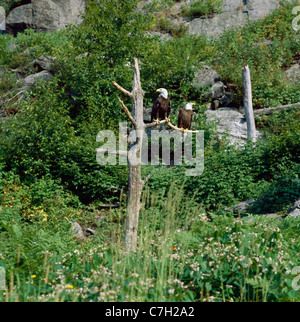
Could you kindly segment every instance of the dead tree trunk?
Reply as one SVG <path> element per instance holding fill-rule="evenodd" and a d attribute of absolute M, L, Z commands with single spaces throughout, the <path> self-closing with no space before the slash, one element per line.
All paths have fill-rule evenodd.
<path fill-rule="evenodd" d="M 141 87 L 140 77 L 140 73 L 137 59 L 135 59 L 135 64 L 133 84 L 133 89 L 131 94 L 132 106 L 132 113 L 134 116 L 135 124 L 133 124 L 135 131 L 135 137 L 129 145 L 129 154 L 128 158 L 129 164 L 129 180 L 128 199 L 126 223 L 125 240 L 125 251 L 135 251 L 137 244 L 137 234 L 139 215 L 141 204 L 141 195 L 143 187 L 145 183 L 141 177 L 141 156 L 143 133 L 145 129 L 145 125 L 143 119 L 143 91 Z"/>
<path fill-rule="evenodd" d="M 137 246 L 137 235 L 139 215 L 141 204 L 141 196 L 143 188 L 147 181 L 150 179 L 151 175 L 148 175 L 146 179 L 142 181 L 141 174 L 141 160 L 143 136 L 146 128 L 157 126 L 157 123 L 145 124 L 143 117 L 143 99 L 144 93 L 141 86 L 139 64 L 138 66 L 138 61 L 135 57 L 134 62 L 134 71 L 133 88 L 132 92 L 127 91 L 115 82 L 113 83 L 118 89 L 131 98 L 132 106 L 132 114 L 120 99 L 119 100 L 124 111 L 130 120 L 132 124 L 134 132 L 130 139 L 128 156 L 129 174 L 129 181 L 127 211 L 125 235 L 125 248 L 126 252 L 135 251 Z M 124 155 L 127 151 L 109 151 L 101 149 L 96 149 L 97 152 L 106 152 L 114 154 Z M 167 120 L 162 120 L 160 124 L 167 123 L 172 128 L 180 131 L 180 129 L 172 124 Z M 185 130 L 184 132 L 198 132 L 196 131 L 189 131 Z"/>
<path fill-rule="evenodd" d="M 252 90 L 251 81 L 250 70 L 248 66 L 246 66 L 242 71 L 243 80 L 244 92 L 244 108 L 247 124 L 247 136 L 249 140 L 255 141 L 256 139 L 256 130 L 254 116 L 253 112 L 252 97 Z"/>

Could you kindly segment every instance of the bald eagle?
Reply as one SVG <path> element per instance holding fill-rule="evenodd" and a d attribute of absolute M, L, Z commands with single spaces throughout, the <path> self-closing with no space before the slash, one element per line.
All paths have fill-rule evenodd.
<path fill-rule="evenodd" d="M 168 93 L 166 89 L 162 88 L 156 90 L 156 92 L 160 92 L 160 94 L 155 101 L 153 105 L 151 116 L 151 122 L 153 122 L 153 120 L 157 123 L 159 123 L 159 120 L 167 119 L 167 121 L 171 110 L 171 103 L 169 98 L 168 97 Z"/>
<path fill-rule="evenodd" d="M 190 103 L 186 104 L 185 108 L 181 108 L 179 111 L 178 120 L 178 127 L 183 130 L 190 130 L 191 125 L 193 117 L 193 105 L 195 105 L 195 103 Z"/>

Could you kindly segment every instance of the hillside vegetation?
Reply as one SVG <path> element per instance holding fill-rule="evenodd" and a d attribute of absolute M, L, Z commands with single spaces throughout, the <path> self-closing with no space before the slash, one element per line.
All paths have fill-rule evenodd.
<path fill-rule="evenodd" d="M 192 84 L 195 72 L 205 63 L 217 71 L 231 92 L 234 107 L 242 105 L 243 93 L 241 70 L 247 63 L 252 71 L 253 103 L 256 109 L 300 102 L 300 83 L 288 82 L 284 72 L 300 58 L 299 32 L 292 29 L 292 8 L 298 3 L 287 3 L 262 20 L 250 22 L 243 28 L 225 31 L 218 39 L 179 33 L 171 41 L 164 41 L 152 31 L 158 28 L 156 13 L 146 15 L 136 10 L 137 0 L 98 0 L 89 2 L 83 24 L 59 31 L 43 33 L 28 30 L 15 36 L 0 35 L 0 109 L 7 114 L 0 123 L 0 266 L 5 268 L 7 289 L 0 292 L 0 301 L 268 301 L 300 301 L 300 293 L 293 286 L 294 268 L 300 265 L 300 217 L 286 217 L 288 209 L 300 196 L 299 167 L 299 109 L 293 108 L 256 119 L 256 125 L 264 135 L 264 140 L 238 148 L 217 137 L 214 126 L 206 124 L 204 112 L 208 102 L 204 97 L 207 88 L 195 89 Z M 143 175 L 153 174 L 143 193 L 137 252 L 124 256 L 123 243 L 126 209 L 127 166 L 99 166 L 96 161 L 97 133 L 102 130 L 112 130 L 118 138 L 119 122 L 128 121 L 121 107 L 113 80 L 130 91 L 132 85 L 134 56 L 140 59 L 144 104 L 151 107 L 157 88 L 166 87 L 171 95 L 173 114 L 170 119 L 176 124 L 178 109 L 187 101 L 196 102 L 197 116 L 193 129 L 205 131 L 205 169 L 200 177 L 185 177 L 185 166 L 143 166 Z M 46 82 L 40 82 L 20 96 L 21 81 L 18 76 L 26 77 L 38 71 L 32 62 L 42 55 L 56 57 L 53 68 L 54 77 Z M 235 204 L 248 199 L 257 199 L 250 214 L 277 214 L 281 219 L 263 216 L 242 216 L 227 209 Z M 84 229 L 91 228 L 95 234 L 79 240 L 75 238 L 72 228 L 77 221 Z M 100 205 L 121 202 L 121 208 L 103 209 Z M 121 99 L 130 107 L 130 101 L 125 96 Z M 121 193 L 112 186 L 124 189 Z"/>

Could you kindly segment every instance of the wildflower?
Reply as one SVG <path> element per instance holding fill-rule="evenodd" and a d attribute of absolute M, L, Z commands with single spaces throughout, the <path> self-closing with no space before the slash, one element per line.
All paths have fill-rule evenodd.
<path fill-rule="evenodd" d="M 36 275 L 32 275 L 31 278 L 33 279 L 37 277 Z"/>
<path fill-rule="evenodd" d="M 73 286 L 71 285 L 69 285 L 65 288 L 69 289 L 73 289 Z"/>

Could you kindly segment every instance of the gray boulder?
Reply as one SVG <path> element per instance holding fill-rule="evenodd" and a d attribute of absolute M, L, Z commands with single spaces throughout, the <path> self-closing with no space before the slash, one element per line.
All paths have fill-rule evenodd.
<path fill-rule="evenodd" d="M 225 94 L 225 89 L 224 85 L 221 81 L 217 81 L 211 88 L 211 91 L 209 97 L 213 99 L 213 100 L 216 99 L 223 97 Z"/>
<path fill-rule="evenodd" d="M 39 71 L 43 71 L 44 70 L 51 72 L 55 71 L 54 70 L 55 63 L 56 57 L 49 56 L 43 55 L 33 61 L 34 68 L 35 67 L 37 67 Z"/>
<path fill-rule="evenodd" d="M 244 145 L 247 141 L 247 123 L 244 115 L 237 111 L 236 109 L 225 107 L 215 111 L 213 110 L 207 110 L 205 113 L 207 123 L 208 122 L 216 122 L 216 130 L 218 134 L 221 140 L 225 134 L 228 134 L 230 142 L 233 144 Z M 257 137 L 262 136 L 257 130 Z"/>
<path fill-rule="evenodd" d="M 197 89 L 199 89 L 203 87 L 210 86 L 219 81 L 220 81 L 220 75 L 210 67 L 206 65 L 202 67 L 195 73 L 194 78 L 192 82 L 193 87 Z"/>
<path fill-rule="evenodd" d="M 144 122 L 149 123 L 151 122 L 151 116 L 152 110 L 152 106 L 145 106 L 147 107 L 143 107 L 143 110 Z"/>
<path fill-rule="evenodd" d="M 27 91 L 31 89 L 38 81 L 47 81 L 53 78 L 53 75 L 49 72 L 44 70 L 38 73 L 34 74 L 28 76 L 22 80 L 23 84 L 24 84 L 22 88 L 23 91 Z"/>
<path fill-rule="evenodd" d="M 193 87 L 198 90 L 204 87 L 208 87 L 208 91 L 204 96 L 205 99 L 212 99 L 212 104 L 211 106 L 213 110 L 217 109 L 220 107 L 228 107 L 231 102 L 231 93 L 225 91 L 225 86 L 220 80 L 220 75 L 210 67 L 205 65 L 195 73 L 194 78 L 192 82 Z"/>
<path fill-rule="evenodd" d="M 257 20 L 262 18 L 266 15 L 270 13 L 281 5 L 283 1 L 275 0 L 267 0 L 263 1 L 259 0 L 224 0 L 221 13 L 217 14 L 207 17 L 206 16 L 199 18 L 194 19 L 189 22 L 188 32 L 191 34 L 195 34 L 197 35 L 205 33 L 209 36 L 217 36 L 221 34 L 228 28 L 234 28 L 238 27 L 243 26 L 250 20 Z M 284 0 L 289 2 L 292 0 Z"/>
<path fill-rule="evenodd" d="M 300 82 L 300 64 L 298 63 L 297 63 L 285 71 L 285 79 L 290 82 L 296 84 Z"/>
<path fill-rule="evenodd" d="M 253 199 L 245 201 L 244 201 L 237 204 L 229 208 L 224 209 L 227 211 L 230 211 L 235 213 L 242 214 L 246 213 L 251 207 L 251 206 L 255 204 L 257 200 Z"/>
<path fill-rule="evenodd" d="M 78 24 L 82 22 L 81 14 L 85 12 L 85 0 L 32 0 L 30 4 L 23 5 L 12 10 L 9 14 L 6 21 L 7 32 L 15 34 L 28 28 L 32 28 L 38 31 L 50 31 L 64 29 L 69 24 Z"/>
<path fill-rule="evenodd" d="M 33 24 L 33 19 L 32 4 L 29 4 L 18 7 L 17 7 L 10 12 L 6 19 L 6 29 L 8 33 L 16 34 L 16 33 L 24 31 L 26 28 L 30 28 Z"/>
<path fill-rule="evenodd" d="M 228 28 L 232 28 L 241 26 L 247 23 L 247 14 L 240 11 L 235 11 L 233 12 L 225 12 L 215 15 L 212 17 L 202 17 L 194 19 L 190 22 L 188 30 L 189 34 L 196 35 L 205 34 L 210 37 L 217 36 L 221 34 Z"/>
<path fill-rule="evenodd" d="M 75 222 L 73 222 L 71 226 L 72 234 L 73 232 L 74 237 L 80 241 L 83 241 L 85 238 L 85 236 L 82 228 L 79 223 Z"/>
<path fill-rule="evenodd" d="M 289 214 L 287 215 L 295 218 L 299 216 L 300 216 L 300 199 L 298 199 L 290 208 L 287 213 Z"/>
<path fill-rule="evenodd" d="M 256 219 L 273 218 L 275 220 L 281 221 L 284 219 L 281 216 L 275 213 L 271 213 L 267 214 L 261 214 L 257 215 L 257 214 L 245 217 L 243 219 L 244 222 L 249 223 L 253 222 Z"/>

